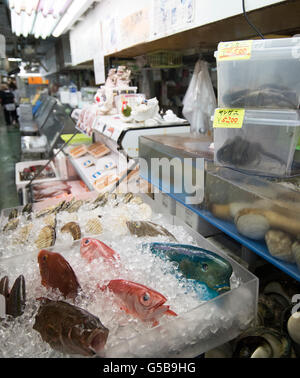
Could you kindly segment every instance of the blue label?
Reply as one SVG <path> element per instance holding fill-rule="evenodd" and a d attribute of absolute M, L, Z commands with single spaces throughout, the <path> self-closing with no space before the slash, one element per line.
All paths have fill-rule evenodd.
<path fill-rule="evenodd" d="M 91 176 L 96 179 L 98 176 L 101 176 L 101 172 L 97 172 Z"/>

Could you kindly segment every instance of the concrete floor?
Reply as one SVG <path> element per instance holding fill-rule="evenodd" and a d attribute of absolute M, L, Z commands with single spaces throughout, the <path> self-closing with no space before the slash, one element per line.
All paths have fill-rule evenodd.
<path fill-rule="evenodd" d="M 11 126 L 7 127 L 4 122 L 3 111 L 0 105 L 0 209 L 15 207 L 20 205 L 15 183 L 15 164 L 20 161 L 20 135 L 19 128 L 15 126 Z"/>

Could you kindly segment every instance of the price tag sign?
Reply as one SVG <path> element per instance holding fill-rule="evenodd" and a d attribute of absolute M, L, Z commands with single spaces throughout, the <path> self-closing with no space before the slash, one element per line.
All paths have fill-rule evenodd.
<path fill-rule="evenodd" d="M 214 125 L 213 123 L 214 128 L 242 128 L 244 122 L 245 114 L 245 109 L 216 109 L 214 119 Z"/>
<path fill-rule="evenodd" d="M 251 58 L 253 41 L 252 40 L 248 40 L 246 41 L 225 42 L 221 42 L 218 49 L 218 61 L 240 60 L 244 60 L 249 59 Z"/>

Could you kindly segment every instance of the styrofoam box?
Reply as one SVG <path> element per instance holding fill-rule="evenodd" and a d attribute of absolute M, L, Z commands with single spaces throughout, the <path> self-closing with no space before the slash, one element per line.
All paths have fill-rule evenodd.
<path fill-rule="evenodd" d="M 31 181 L 21 181 L 20 176 L 20 172 L 24 171 L 22 170 L 24 169 L 34 165 L 43 165 L 47 164 L 48 160 L 38 160 L 36 161 L 32 161 L 20 162 L 16 164 L 15 169 L 15 179 L 17 190 L 24 188 Z M 46 179 L 35 180 L 34 183 L 42 183 L 47 182 L 56 181 L 61 179 L 57 170 L 53 162 L 52 163 L 51 161 L 50 166 L 53 170 L 55 173 L 55 177 Z"/>
<path fill-rule="evenodd" d="M 300 115 L 299 111 L 293 110 L 266 110 L 258 109 L 254 110 L 246 110 L 242 128 L 214 128 L 215 164 L 238 169 L 238 170 L 267 176 L 282 177 L 300 173 L 300 164 L 295 161 L 295 152 L 300 136 Z"/>
<path fill-rule="evenodd" d="M 232 108 L 247 108 L 251 107 L 297 109 L 300 103 L 300 38 L 292 38 L 269 39 L 261 40 L 254 40 L 250 42 L 250 58 L 242 59 L 218 60 L 222 45 L 220 43 L 216 52 L 218 75 L 218 106 L 221 108 L 225 107 Z"/>

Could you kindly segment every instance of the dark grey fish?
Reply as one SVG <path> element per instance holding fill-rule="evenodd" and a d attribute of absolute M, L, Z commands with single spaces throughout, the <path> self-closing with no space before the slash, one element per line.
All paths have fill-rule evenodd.
<path fill-rule="evenodd" d="M 176 238 L 166 229 L 160 225 L 151 222 L 141 221 L 130 221 L 126 222 L 128 228 L 131 234 L 135 235 L 138 237 L 143 237 L 148 236 L 153 237 L 161 235 L 170 237 L 174 240 L 176 240 Z"/>
<path fill-rule="evenodd" d="M 109 331 L 101 322 L 99 318 L 80 308 L 61 301 L 56 302 L 44 299 L 42 304 L 35 319 L 34 329 L 39 332 L 43 340 L 49 344 L 52 348 L 63 353 L 74 355 L 93 356 L 96 354 L 100 355 L 102 353 L 108 337 Z"/>

